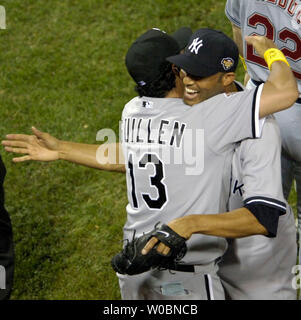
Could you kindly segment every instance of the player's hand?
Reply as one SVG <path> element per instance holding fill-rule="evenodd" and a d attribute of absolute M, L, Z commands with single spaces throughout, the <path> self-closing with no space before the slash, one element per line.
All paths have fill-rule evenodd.
<path fill-rule="evenodd" d="M 156 237 L 152 237 L 147 243 L 144 248 L 143 248 L 141 253 L 144 255 L 148 254 L 151 249 L 157 244 L 159 240 Z M 158 246 L 157 247 L 157 252 L 163 255 L 167 255 L 169 253 L 170 249 L 170 248 L 161 242 L 160 242 Z"/>
<path fill-rule="evenodd" d="M 32 126 L 33 135 L 19 134 L 7 134 L 6 139 L 2 141 L 2 145 L 5 146 L 5 151 L 9 152 L 21 154 L 25 154 L 25 156 L 13 158 L 13 162 L 22 162 L 31 160 L 40 161 L 53 161 L 59 159 L 59 151 L 60 140 L 53 137 L 50 134 L 42 132 Z"/>
<path fill-rule="evenodd" d="M 253 46 L 258 54 L 262 57 L 264 57 L 264 55 L 265 51 L 271 48 L 275 48 L 278 49 L 278 48 L 275 43 L 271 40 L 264 36 L 246 36 L 245 39 L 247 43 Z"/>
<path fill-rule="evenodd" d="M 190 231 L 190 216 L 185 216 L 187 217 L 178 218 L 173 220 L 169 223 L 167 225 L 174 231 L 183 238 L 188 239 L 190 238 L 192 234 Z M 152 248 L 156 246 L 159 240 L 155 237 L 152 237 L 145 246 L 142 250 L 142 254 L 147 254 Z M 170 248 L 161 242 L 160 242 L 157 247 L 157 252 L 163 255 L 167 255 L 169 253 L 170 249 Z"/>
<path fill-rule="evenodd" d="M 34 127 L 32 127 L 32 131 L 34 135 L 38 138 L 41 144 L 42 145 L 49 150 L 58 151 L 60 150 L 61 141 L 58 139 L 50 135 L 49 133 L 43 132 L 39 130 Z"/>

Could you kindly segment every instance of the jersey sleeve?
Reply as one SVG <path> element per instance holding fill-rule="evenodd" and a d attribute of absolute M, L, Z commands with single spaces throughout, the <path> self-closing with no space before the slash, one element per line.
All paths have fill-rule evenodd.
<path fill-rule="evenodd" d="M 244 206 L 250 210 L 258 220 L 268 231 L 268 236 L 272 237 L 276 236 L 277 232 L 279 216 L 286 213 L 286 203 L 283 196 L 281 174 L 281 141 L 277 123 L 273 117 L 268 117 L 265 122 L 261 139 L 248 139 L 241 142 L 240 147 L 241 170 L 243 187 L 244 188 L 243 199 Z"/>
<path fill-rule="evenodd" d="M 248 138 L 260 138 L 264 120 L 259 119 L 260 100 L 263 86 L 262 85 L 252 90 L 248 90 L 229 95 L 224 94 L 220 95 L 206 106 L 205 132 L 206 138 L 211 149 L 218 153 L 223 151 L 224 147 L 230 144 L 235 143 Z"/>
<path fill-rule="evenodd" d="M 232 23 L 238 27 L 241 27 L 240 16 L 240 2 L 243 0 L 228 0 L 225 7 L 225 13 L 227 17 L 231 22 Z"/>
<path fill-rule="evenodd" d="M 273 116 L 269 116 L 266 120 L 262 133 L 261 139 L 248 139 L 241 142 L 240 147 L 240 158 L 244 160 L 241 165 L 243 177 L 244 191 L 243 197 L 244 203 L 253 203 L 255 202 L 267 204 L 280 209 L 286 212 L 286 207 L 283 196 L 281 174 L 281 142 L 279 128 Z"/>

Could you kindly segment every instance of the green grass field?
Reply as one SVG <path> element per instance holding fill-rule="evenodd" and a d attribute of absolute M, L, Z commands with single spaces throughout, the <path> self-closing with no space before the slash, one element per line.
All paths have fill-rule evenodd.
<path fill-rule="evenodd" d="M 224 15 L 224 1 L 204 0 L 200 1 L 160 0 L 118 0 L 114 1 L 102 0 L 11 0 L 0 2 L 6 9 L 7 30 L 0 30 L 0 99 L 1 137 L 8 133 L 29 133 L 32 125 L 61 139 L 95 144 L 96 133 L 102 128 L 110 128 L 118 132 L 118 124 L 124 104 L 135 95 L 133 82 L 126 72 L 124 58 L 128 47 L 135 38 L 151 27 L 158 27 L 170 33 L 182 26 L 188 26 L 195 30 L 200 27 L 209 27 L 222 30 L 231 36 L 231 27 Z M 110 258 L 121 249 L 122 229 L 125 218 L 125 207 L 127 203 L 125 178 L 123 174 L 102 172 L 65 162 L 12 164 L 13 154 L 6 154 L 2 147 L 1 153 L 7 169 L 6 186 L 6 206 L 11 216 L 14 230 L 16 255 L 15 285 L 12 299 L 120 299 L 117 279 L 110 265 Z M 238 79 L 243 80 L 242 66 L 238 67 Z M 295 210 L 295 193 L 289 198 Z"/>

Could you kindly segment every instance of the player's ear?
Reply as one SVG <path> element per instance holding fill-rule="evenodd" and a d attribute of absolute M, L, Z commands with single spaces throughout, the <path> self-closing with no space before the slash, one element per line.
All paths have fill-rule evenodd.
<path fill-rule="evenodd" d="M 235 78 L 235 73 L 233 72 L 229 72 L 224 74 L 223 75 L 221 80 L 224 87 L 226 87 L 230 85 L 234 82 Z"/>
<path fill-rule="evenodd" d="M 175 75 L 175 76 L 179 77 L 180 71 L 180 69 L 176 66 L 173 64 L 172 65 L 172 70 Z"/>

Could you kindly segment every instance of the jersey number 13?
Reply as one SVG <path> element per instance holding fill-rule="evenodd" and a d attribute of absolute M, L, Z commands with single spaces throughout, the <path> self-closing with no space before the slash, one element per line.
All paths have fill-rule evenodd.
<path fill-rule="evenodd" d="M 145 153 L 138 161 L 138 170 L 145 170 L 148 165 L 152 165 L 154 168 L 154 175 L 149 177 L 148 181 L 149 181 L 151 187 L 155 188 L 158 195 L 155 199 L 150 196 L 150 194 L 145 193 L 141 193 L 143 199 L 149 209 L 161 209 L 167 201 L 167 192 L 166 185 L 162 181 L 164 178 L 164 165 L 157 155 L 153 153 Z M 128 161 L 128 167 L 130 176 L 131 184 L 131 189 L 132 203 L 134 208 L 137 209 L 139 205 L 138 203 L 136 186 L 135 175 L 133 164 L 133 158 L 133 154 L 129 154 Z"/>

